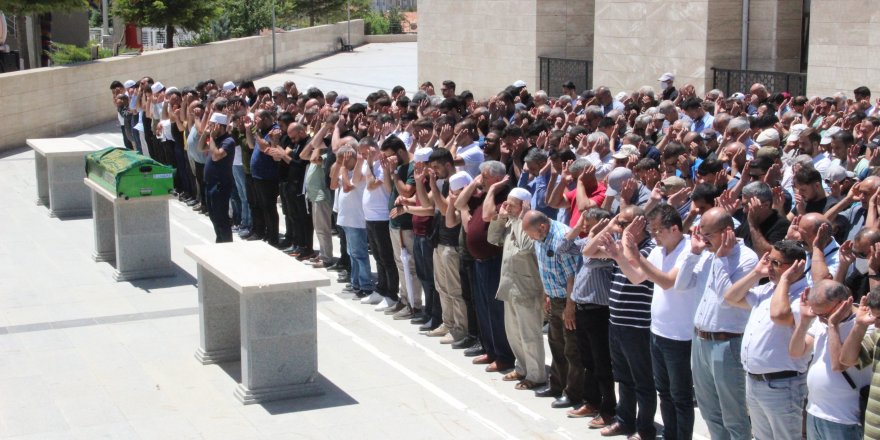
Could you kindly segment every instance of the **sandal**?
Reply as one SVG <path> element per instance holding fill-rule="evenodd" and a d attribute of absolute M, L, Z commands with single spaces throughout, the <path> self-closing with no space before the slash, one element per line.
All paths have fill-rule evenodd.
<path fill-rule="evenodd" d="M 504 381 L 522 381 L 526 377 L 514 371 L 504 375 L 502 379 Z"/>
<path fill-rule="evenodd" d="M 541 387 L 546 385 L 546 383 L 541 383 L 539 384 L 529 380 L 523 380 L 515 386 L 515 389 L 520 390 L 530 390 Z"/>

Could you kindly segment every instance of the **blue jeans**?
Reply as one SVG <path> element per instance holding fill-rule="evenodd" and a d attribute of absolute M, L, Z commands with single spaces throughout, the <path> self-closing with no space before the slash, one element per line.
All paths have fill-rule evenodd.
<path fill-rule="evenodd" d="M 806 380 L 806 373 L 795 377 L 765 381 L 756 380 L 750 377 L 746 379 L 746 397 L 754 435 L 757 440 L 800 440 L 802 436 L 802 427 L 803 407 L 807 393 Z"/>
<path fill-rule="evenodd" d="M 353 289 L 371 293 L 374 285 L 372 277 L 369 256 L 367 251 L 368 243 L 366 228 L 343 227 L 347 243 L 347 248 L 350 259 L 351 270 L 350 271 L 351 284 Z"/>
<path fill-rule="evenodd" d="M 439 299 L 439 296 L 434 283 L 433 248 L 427 236 L 413 234 L 414 240 L 414 253 L 416 274 L 420 281 L 425 295 L 424 302 L 424 313 L 430 320 L 433 326 L 438 326 L 442 321 L 442 310 Z"/>
<path fill-rule="evenodd" d="M 693 383 L 690 365 L 691 349 L 691 341 L 682 341 L 665 338 L 652 333 L 651 338 L 651 349 L 653 365 L 654 378 L 660 401 L 660 410 L 663 422 L 664 439 L 671 440 L 690 440 L 693 435 L 693 428 L 695 419 Z"/>
<path fill-rule="evenodd" d="M 652 368 L 650 330 L 611 324 L 609 328 L 609 343 L 611 350 L 612 371 L 615 379 L 619 384 L 619 392 L 616 417 L 627 433 L 638 432 L 644 440 L 656 438 L 656 430 L 654 426 L 654 417 L 656 412 L 657 400 Z"/>
<path fill-rule="evenodd" d="M 807 413 L 807 419 L 806 423 L 808 440 L 859 440 L 863 438 L 863 428 L 859 425 L 848 425 L 833 422 L 816 417 L 811 414 Z"/>
<path fill-rule="evenodd" d="M 692 344 L 691 364 L 697 403 L 713 440 L 751 440 L 751 426 L 746 408 L 745 387 L 745 374 L 740 359 L 741 336 L 725 341 L 715 341 L 701 339 L 695 335 Z"/>
<path fill-rule="evenodd" d="M 490 359 L 506 365 L 514 365 L 515 358 L 508 342 L 504 325 L 504 302 L 495 299 L 500 281 L 501 256 L 480 261 L 474 260 L 476 290 L 473 297 L 474 305 L 480 328 L 480 337 L 485 350 Z"/>
<path fill-rule="evenodd" d="M 233 165 L 233 175 L 238 196 L 240 200 L 240 224 L 241 226 L 249 229 L 252 225 L 251 212 L 248 202 L 246 187 L 246 179 L 244 169 L 242 165 Z"/>

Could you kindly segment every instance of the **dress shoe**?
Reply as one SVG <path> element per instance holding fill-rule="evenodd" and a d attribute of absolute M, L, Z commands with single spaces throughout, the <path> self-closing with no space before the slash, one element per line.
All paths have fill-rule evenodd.
<path fill-rule="evenodd" d="M 472 357 L 484 355 L 486 353 L 481 343 L 478 341 L 469 348 L 464 351 L 464 356 L 468 357 Z"/>
<path fill-rule="evenodd" d="M 408 320 L 412 318 L 415 314 L 419 312 L 419 310 L 411 308 L 410 306 L 407 306 L 392 316 L 394 320 Z"/>
<path fill-rule="evenodd" d="M 292 245 L 292 240 L 286 238 L 279 241 L 279 246 L 281 246 L 281 249 L 285 249 L 291 247 Z"/>
<path fill-rule="evenodd" d="M 341 271 L 343 272 L 339 272 L 339 274 L 337 277 L 337 282 L 349 282 L 350 280 L 350 276 L 348 272 L 346 271 Z"/>
<path fill-rule="evenodd" d="M 419 325 L 427 323 L 430 319 L 429 317 L 422 313 L 418 313 L 420 314 L 416 314 L 410 319 L 410 323 L 415 325 Z"/>
<path fill-rule="evenodd" d="M 202 204 L 197 202 L 196 204 L 192 205 L 192 210 L 197 212 L 202 210 Z"/>
<path fill-rule="evenodd" d="M 535 397 L 549 397 L 558 398 L 561 394 L 561 392 L 554 390 L 549 386 L 542 388 L 535 391 Z"/>
<path fill-rule="evenodd" d="M 579 418 L 594 417 L 598 415 L 598 410 L 590 405 L 585 403 L 579 407 L 571 410 L 567 411 L 567 417 L 572 418 Z"/>
<path fill-rule="evenodd" d="M 258 241 L 262 240 L 262 237 L 256 234 L 252 234 L 243 240 L 250 241 Z"/>
<path fill-rule="evenodd" d="M 393 315 L 395 314 L 406 307 L 403 303 L 399 302 L 395 302 L 382 312 L 386 315 Z"/>
<path fill-rule="evenodd" d="M 432 320 L 427 320 L 429 321 L 419 326 L 419 331 L 422 332 L 429 332 L 435 329 L 436 327 L 434 325 Z"/>
<path fill-rule="evenodd" d="M 564 408 L 571 407 L 575 404 L 568 397 L 568 396 L 564 394 L 559 397 L 553 402 L 551 404 L 551 408 Z"/>
<path fill-rule="evenodd" d="M 472 361 L 473 364 L 489 364 L 493 363 L 493 361 L 487 354 L 483 354 L 474 358 Z"/>
<path fill-rule="evenodd" d="M 451 345 L 453 349 L 465 349 L 470 347 L 474 345 L 475 340 L 472 336 L 468 335 L 458 340 L 454 341 Z"/>
<path fill-rule="evenodd" d="M 607 437 L 612 436 L 627 435 L 631 435 L 631 432 L 626 430 L 626 428 L 619 422 L 616 421 L 611 424 L 600 430 L 600 435 Z"/>
<path fill-rule="evenodd" d="M 283 252 L 289 255 L 293 255 L 294 253 L 298 253 L 300 249 L 298 246 L 290 246 L 281 250 Z"/>
<path fill-rule="evenodd" d="M 362 300 L 369 297 L 371 294 L 371 292 L 360 290 L 356 290 L 354 298 L 351 299 L 354 300 Z"/>
<path fill-rule="evenodd" d="M 588 428 L 593 429 L 600 429 L 605 427 L 609 425 L 609 422 L 604 419 L 601 415 L 595 417 L 589 422 L 588 427 Z"/>
<path fill-rule="evenodd" d="M 192 207 L 199 203 L 200 202 L 196 199 L 188 199 L 190 200 L 186 200 L 185 202 L 187 206 Z"/>
<path fill-rule="evenodd" d="M 299 261 L 305 261 L 315 257 L 319 254 L 315 253 L 317 252 L 311 251 L 306 250 L 302 252 L 295 258 Z"/>

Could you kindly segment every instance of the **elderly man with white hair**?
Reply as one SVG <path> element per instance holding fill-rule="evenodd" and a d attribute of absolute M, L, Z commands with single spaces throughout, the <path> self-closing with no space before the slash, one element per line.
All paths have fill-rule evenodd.
<path fill-rule="evenodd" d="M 547 379 L 544 362 L 544 349 L 542 329 L 544 316 L 543 309 L 544 298 L 538 264 L 535 254 L 535 242 L 523 231 L 522 218 L 530 209 L 530 201 L 532 194 L 524 188 L 514 188 L 502 204 L 498 213 L 490 224 L 488 232 L 488 241 L 503 248 L 501 268 L 501 276 L 496 298 L 504 303 L 504 315 L 505 331 L 512 350 L 516 358 L 515 369 L 504 376 L 502 380 L 518 382 L 515 389 L 522 390 L 533 389 L 544 384 Z"/>
<path fill-rule="evenodd" d="M 614 167 L 614 159 L 610 144 L 610 140 L 608 136 L 601 132 L 597 131 L 589 134 L 586 138 L 586 149 L 583 149 L 583 152 L 587 153 L 586 157 L 595 168 L 595 175 L 598 180 L 603 180 Z M 579 154 L 581 149 L 579 145 Z"/>

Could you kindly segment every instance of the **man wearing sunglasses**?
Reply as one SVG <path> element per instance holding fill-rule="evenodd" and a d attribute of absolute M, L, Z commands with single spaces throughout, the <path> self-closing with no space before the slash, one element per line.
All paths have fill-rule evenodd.
<path fill-rule="evenodd" d="M 758 256 L 735 236 L 733 218 L 722 208 L 716 207 L 709 210 L 702 216 L 700 226 L 695 228 L 691 240 L 691 251 L 680 268 L 675 283 L 676 290 L 694 287 L 703 292 L 694 318 L 695 336 L 692 343 L 692 363 L 695 392 L 699 408 L 712 437 L 739 440 L 752 439 L 749 417 L 746 408 L 744 371 L 740 359 L 740 348 L 742 337 L 749 315 L 748 311 L 735 307 L 724 301 L 723 294 L 733 284 L 745 276 L 757 265 Z"/>
<path fill-rule="evenodd" d="M 809 284 L 804 274 L 806 253 L 801 244 L 793 240 L 780 240 L 770 252 L 764 254 L 758 264 L 749 274 L 732 285 L 724 294 L 725 301 L 732 306 L 751 311 L 744 333 L 740 355 L 743 366 L 747 373 L 746 386 L 746 398 L 755 438 L 800 440 L 802 436 L 802 410 L 807 391 L 805 374 L 810 360 L 810 353 L 805 352 L 796 357 L 789 356 L 788 347 L 793 335 L 795 323 L 800 311 L 798 300 Z M 757 285 L 763 278 L 769 278 L 771 282 L 761 285 Z"/>

